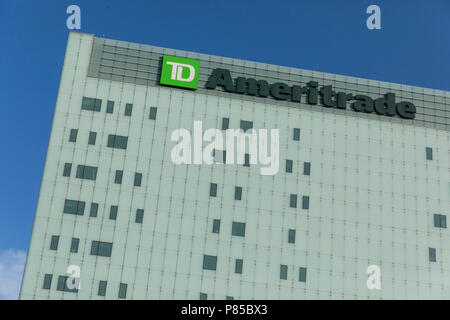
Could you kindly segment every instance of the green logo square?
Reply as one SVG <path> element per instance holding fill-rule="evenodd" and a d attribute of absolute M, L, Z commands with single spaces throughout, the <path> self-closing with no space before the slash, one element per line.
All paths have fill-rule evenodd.
<path fill-rule="evenodd" d="M 179 87 L 194 89 L 198 89 L 198 78 L 200 63 L 200 61 L 196 60 L 189 59 L 170 56 L 163 56 L 162 68 L 161 73 L 160 84 Z"/>

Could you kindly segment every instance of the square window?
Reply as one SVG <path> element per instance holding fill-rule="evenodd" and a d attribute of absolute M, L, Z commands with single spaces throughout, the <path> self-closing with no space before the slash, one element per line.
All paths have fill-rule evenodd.
<path fill-rule="evenodd" d="M 241 120 L 240 123 L 240 127 L 245 133 L 248 130 L 253 128 L 253 122 L 251 121 Z"/>
<path fill-rule="evenodd" d="M 217 256 L 204 255 L 203 258 L 203 269 L 208 270 L 216 270 L 217 260 Z"/>
<path fill-rule="evenodd" d="M 292 194 L 290 196 L 290 207 L 293 208 L 297 208 L 297 196 L 298 195 Z"/>
<path fill-rule="evenodd" d="M 286 172 L 288 173 L 292 173 L 293 161 L 291 160 L 286 160 Z"/>
<path fill-rule="evenodd" d="M 245 227 L 246 227 L 245 223 L 237 222 L 232 222 L 232 235 L 235 236 L 240 236 L 244 237 L 245 235 Z"/>
<path fill-rule="evenodd" d="M 118 206 L 114 205 L 112 205 L 110 209 L 110 214 L 109 219 L 114 220 L 118 219 L 117 218 Z"/>
<path fill-rule="evenodd" d="M 70 177 L 72 165 L 71 163 L 65 163 L 64 165 L 63 176 L 68 177 Z"/>
<path fill-rule="evenodd" d="M 207 294 L 205 293 L 200 293 L 200 300 L 207 300 Z"/>
<path fill-rule="evenodd" d="M 155 107 L 151 107 L 150 110 L 149 119 L 154 120 L 156 119 L 157 112 L 157 108 Z"/>
<path fill-rule="evenodd" d="M 434 214 L 434 227 L 442 228 L 446 228 L 446 215 Z"/>

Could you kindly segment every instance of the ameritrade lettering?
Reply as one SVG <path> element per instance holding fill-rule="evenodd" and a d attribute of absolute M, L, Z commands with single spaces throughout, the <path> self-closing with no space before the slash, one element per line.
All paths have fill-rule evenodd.
<path fill-rule="evenodd" d="M 366 95 L 354 95 L 350 93 L 340 92 L 336 93 L 330 85 L 319 87 L 317 81 L 311 81 L 305 86 L 294 85 L 292 86 L 282 82 L 278 82 L 271 84 L 264 80 L 257 80 L 253 78 L 238 77 L 233 81 L 229 70 L 218 68 L 213 71 L 206 84 L 206 89 L 214 89 L 218 86 L 222 87 L 226 92 L 245 94 L 252 96 L 267 97 L 270 95 L 278 100 L 285 100 L 300 103 L 302 95 L 306 95 L 306 100 L 308 104 L 315 105 L 320 104 L 328 108 L 346 109 L 349 101 L 353 110 L 358 112 L 375 113 L 385 116 L 397 116 L 407 119 L 414 119 L 416 111 L 416 107 L 413 103 L 404 101 L 396 103 L 394 93 L 387 93 L 382 97 L 374 99 Z"/>

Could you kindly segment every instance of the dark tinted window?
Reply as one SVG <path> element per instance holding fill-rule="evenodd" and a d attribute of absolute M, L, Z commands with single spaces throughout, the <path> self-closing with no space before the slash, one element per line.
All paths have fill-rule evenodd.
<path fill-rule="evenodd" d="M 150 110 L 149 119 L 154 120 L 156 119 L 157 112 L 157 108 L 155 107 L 151 107 Z"/>
<path fill-rule="evenodd" d="M 98 295 L 100 296 L 104 296 L 106 295 L 107 281 L 99 281 Z"/>
<path fill-rule="evenodd" d="M 298 128 L 294 128 L 293 131 L 293 140 L 298 141 L 300 140 L 300 129 Z"/>
<path fill-rule="evenodd" d="M 106 113 L 108 113 L 112 114 L 114 109 L 114 103 L 113 101 L 109 101 L 108 100 L 107 105 Z"/>
<path fill-rule="evenodd" d="M 208 270 L 216 270 L 217 260 L 217 256 L 204 255 L 203 260 L 203 269 Z"/>
<path fill-rule="evenodd" d="M 84 110 L 99 111 L 101 110 L 101 104 L 102 100 L 101 99 L 97 99 L 85 97 L 83 97 L 82 102 L 82 106 L 80 107 Z"/>
<path fill-rule="evenodd" d="M 108 141 L 107 146 L 113 148 L 126 149 L 127 147 L 127 141 L 128 137 L 115 135 L 109 135 L 108 137 Z"/>
<path fill-rule="evenodd" d="M 98 203 L 91 203 L 90 212 L 90 217 L 97 217 L 98 207 Z"/>
<path fill-rule="evenodd" d="M 91 145 L 95 145 L 96 141 L 96 139 L 97 133 L 95 132 L 90 132 L 89 135 L 88 144 Z"/>
<path fill-rule="evenodd" d="M 232 235 L 235 236 L 240 236 L 244 237 L 245 235 L 245 223 L 237 222 L 232 222 Z"/>
<path fill-rule="evenodd" d="M 127 103 L 125 107 L 125 111 L 124 115 L 127 116 L 131 116 L 132 112 L 132 109 L 133 105 L 128 103 Z"/>
<path fill-rule="evenodd" d="M 218 219 L 214 219 L 213 221 L 213 225 L 212 232 L 215 233 L 219 233 L 220 231 L 220 220 Z"/>
<path fill-rule="evenodd" d="M 235 200 L 241 200 L 242 196 L 242 187 L 235 187 Z"/>
<path fill-rule="evenodd" d="M 78 251 L 79 243 L 79 239 L 77 238 L 72 238 L 72 239 L 71 245 L 70 252 L 75 253 L 79 252 Z"/>
<path fill-rule="evenodd" d="M 78 130 L 76 129 L 71 129 L 69 137 L 69 142 L 76 142 Z"/>
<path fill-rule="evenodd" d="M 111 206 L 110 210 L 110 214 L 109 218 L 112 220 L 116 220 L 117 218 L 118 206 L 112 205 L 114 206 Z"/>
<path fill-rule="evenodd" d="M 95 180 L 96 180 L 97 168 L 98 167 L 86 166 L 82 165 L 78 165 L 77 169 L 76 178 L 82 179 Z"/>
<path fill-rule="evenodd" d="M 91 249 L 91 253 L 89 254 L 94 255 L 107 257 L 111 257 L 112 245 L 112 243 L 97 241 L 92 241 Z"/>
<path fill-rule="evenodd" d="M 141 223 L 143 222 L 143 218 L 144 210 L 142 209 L 137 209 L 136 212 L 136 217 L 135 222 L 137 223 Z"/>
<path fill-rule="evenodd" d="M 222 130 L 227 130 L 229 127 L 229 118 L 222 118 Z"/>
<path fill-rule="evenodd" d="M 280 279 L 287 279 L 287 273 L 288 269 L 287 265 L 281 265 L 280 268 Z"/>
<path fill-rule="evenodd" d="M 213 183 L 210 183 L 210 196 L 212 197 L 216 197 L 217 191 L 217 184 Z"/>
<path fill-rule="evenodd" d="M 71 163 L 65 163 L 64 165 L 63 176 L 68 177 L 70 177 L 72 165 Z"/>
<path fill-rule="evenodd" d="M 85 202 L 66 199 L 65 201 L 64 208 L 63 212 L 66 213 L 71 214 L 82 215 L 84 214 Z"/>
<path fill-rule="evenodd" d="M 310 164 L 309 162 L 305 162 L 304 165 L 304 175 L 310 175 Z"/>
<path fill-rule="evenodd" d="M 296 208 L 297 206 L 297 195 L 293 194 L 291 194 L 290 197 L 290 207 L 292 208 Z"/>
<path fill-rule="evenodd" d="M 43 285 L 43 289 L 45 289 L 49 290 L 51 288 L 52 276 L 51 274 L 45 274 L 44 279 Z"/>
<path fill-rule="evenodd" d="M 286 172 L 288 173 L 292 173 L 293 161 L 291 160 L 286 160 Z"/>
<path fill-rule="evenodd" d="M 50 250 L 56 250 L 58 249 L 59 237 L 60 236 L 54 235 L 51 237 Z"/>

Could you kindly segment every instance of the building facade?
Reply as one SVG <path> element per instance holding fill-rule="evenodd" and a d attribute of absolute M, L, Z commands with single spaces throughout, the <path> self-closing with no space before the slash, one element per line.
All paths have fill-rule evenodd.
<path fill-rule="evenodd" d="M 29 299 L 450 299 L 450 237 L 446 219 L 450 206 L 450 92 L 422 88 L 226 58 L 100 38 L 87 34 L 71 32 L 68 41 L 20 298 Z M 244 164 L 175 164 L 172 156 L 174 131 L 182 127 L 192 132 L 195 121 L 201 121 L 203 128 L 279 129 L 279 171 L 266 176 L 260 173 L 261 164 L 250 164 L 247 155 Z M 199 65 L 191 68 L 176 59 L 164 86 L 162 77 L 166 57 L 178 57 L 199 61 Z M 169 80 L 187 82 L 195 72 L 195 87 L 175 87 Z"/>

